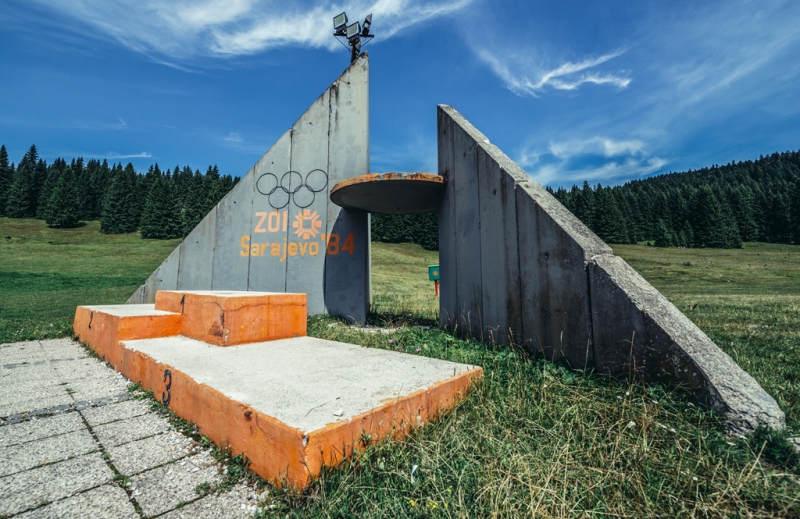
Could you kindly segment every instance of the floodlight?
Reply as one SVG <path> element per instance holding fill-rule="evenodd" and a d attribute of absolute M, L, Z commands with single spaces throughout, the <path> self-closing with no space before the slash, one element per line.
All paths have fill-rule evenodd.
<path fill-rule="evenodd" d="M 335 16 L 333 20 L 335 32 L 338 32 L 345 27 L 348 21 L 348 16 L 344 12 L 336 16 Z"/>
<path fill-rule="evenodd" d="M 362 42 L 366 43 L 373 39 L 374 35 L 370 34 L 370 30 L 372 21 L 372 14 L 367 15 L 364 21 L 363 30 L 361 23 L 357 22 L 347 26 L 348 20 L 348 16 L 344 12 L 334 17 L 334 35 L 337 39 L 345 37 L 347 42 L 339 40 L 345 48 L 350 47 L 351 55 L 351 63 L 356 61 L 361 52 Z"/>
<path fill-rule="evenodd" d="M 372 13 L 368 14 L 364 21 L 361 36 L 365 37 L 369 35 L 369 32 L 371 24 L 372 18 Z"/>
<path fill-rule="evenodd" d="M 348 40 L 359 37 L 361 31 L 361 27 L 360 22 L 356 22 L 346 27 L 346 36 Z"/>

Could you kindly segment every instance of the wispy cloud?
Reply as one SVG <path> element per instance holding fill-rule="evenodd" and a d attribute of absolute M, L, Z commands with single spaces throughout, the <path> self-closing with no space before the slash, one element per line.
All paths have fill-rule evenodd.
<path fill-rule="evenodd" d="M 528 171 L 533 180 L 543 185 L 551 184 L 559 186 L 588 181 L 592 183 L 614 184 L 621 180 L 628 180 L 634 178 L 645 177 L 661 170 L 668 164 L 667 160 L 657 157 L 642 159 L 630 157 L 623 160 L 618 160 L 607 162 L 595 167 L 587 167 L 571 168 L 564 164 L 550 164 Z"/>
<path fill-rule="evenodd" d="M 94 130 L 122 130 L 127 128 L 127 124 L 126 121 L 118 117 L 116 122 L 92 121 L 79 121 L 73 124 L 74 126 L 81 129 Z"/>
<path fill-rule="evenodd" d="M 596 154 L 608 158 L 621 155 L 630 155 L 639 154 L 643 151 L 644 143 L 638 140 L 618 141 L 602 137 L 594 137 L 584 140 L 574 140 L 559 142 L 551 141 L 548 146 L 549 151 L 555 158 L 566 159 L 579 155 L 583 155 Z"/>
<path fill-rule="evenodd" d="M 596 136 L 584 140 L 550 141 L 545 150 L 537 150 L 534 145 L 523 148 L 517 156 L 517 162 L 528 171 L 533 179 L 542 184 L 565 185 L 586 180 L 593 182 L 612 183 L 617 180 L 646 176 L 662 170 L 668 164 L 668 160 L 651 154 L 647 149 L 645 143 L 639 140 L 616 140 L 605 137 Z"/>
<path fill-rule="evenodd" d="M 113 152 L 108 152 L 104 154 L 87 154 L 87 156 L 95 156 L 113 160 L 123 159 L 144 158 L 151 158 L 153 154 L 143 151 L 139 153 L 132 153 L 128 154 Z"/>
<path fill-rule="evenodd" d="M 244 142 L 243 141 L 242 137 L 239 133 L 235 132 L 230 132 L 227 136 L 222 139 L 223 142 L 231 144 L 236 143 L 236 144 Z"/>
<path fill-rule="evenodd" d="M 574 62 L 568 61 L 554 67 L 541 66 L 535 59 L 536 52 L 499 53 L 483 47 L 473 49 L 478 58 L 488 65 L 496 75 L 502 79 L 508 89 L 518 95 L 528 95 L 536 97 L 549 88 L 568 91 L 575 90 L 584 84 L 609 85 L 622 89 L 630 85 L 631 79 L 626 73 L 591 70 L 623 54 L 625 50 L 619 50 L 596 57 Z"/>
<path fill-rule="evenodd" d="M 56 0 L 36 0 L 42 4 L 84 23 L 138 52 L 180 60 L 209 56 L 218 57 L 248 55 L 279 47 L 296 46 L 335 49 L 338 44 L 332 36 L 332 17 L 346 9 L 353 19 L 360 19 L 370 12 L 374 15 L 374 26 L 382 39 L 389 38 L 409 26 L 449 14 L 469 4 L 473 0 L 441 0 L 426 3 L 419 0 L 356 0 L 345 5 L 332 3 L 314 5 L 308 1 L 283 2 L 278 0 L 175 0 L 168 2 L 157 0 L 74 0 L 67 2 Z M 164 60 L 171 66 L 182 66 Z"/>

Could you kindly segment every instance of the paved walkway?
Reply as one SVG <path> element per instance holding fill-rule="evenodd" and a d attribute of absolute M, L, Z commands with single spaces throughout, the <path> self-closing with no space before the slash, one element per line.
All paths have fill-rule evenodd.
<path fill-rule="evenodd" d="M 150 410 L 147 400 L 136 400 L 126 388 L 130 382 L 98 359 L 90 357 L 82 346 L 69 339 L 0 344 L 0 518 L 127 518 L 154 517 L 191 519 L 250 517 L 256 513 L 258 504 L 264 506 L 267 495 L 241 483 L 229 491 L 201 497 L 195 489 L 206 482 L 213 485 L 220 481 L 226 469 L 195 442 L 174 429 L 164 417 Z"/>

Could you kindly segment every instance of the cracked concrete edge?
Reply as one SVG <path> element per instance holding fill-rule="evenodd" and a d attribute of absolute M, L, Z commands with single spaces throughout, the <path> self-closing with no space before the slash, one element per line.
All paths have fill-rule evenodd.
<path fill-rule="evenodd" d="M 699 401 L 722 415 L 728 431 L 736 435 L 744 435 L 762 426 L 780 430 L 785 427 L 785 416 L 775 400 L 746 372 L 699 328 L 622 259 L 612 255 L 596 255 L 589 265 L 596 366 L 599 372 L 628 375 L 651 382 L 668 382 L 685 386 L 691 390 Z"/>
<path fill-rule="evenodd" d="M 598 254 L 612 254 L 612 249 L 552 195 L 538 183 L 533 180 L 518 164 L 511 159 L 498 147 L 490 142 L 488 138 L 474 126 L 453 107 L 446 105 L 438 105 L 439 109 L 447 114 L 454 122 L 458 126 L 472 138 L 478 146 L 498 164 L 502 172 L 510 176 L 518 186 L 522 188 L 571 240 L 584 251 L 585 261 L 589 261 L 592 256 Z"/>
<path fill-rule="evenodd" d="M 481 251 L 483 235 L 503 233 L 502 222 L 514 220 L 509 211 L 514 211 L 517 221 L 516 244 L 505 243 L 511 254 L 518 247 L 518 271 L 490 278 L 490 288 L 504 282 L 509 287 L 522 287 L 519 296 L 508 289 L 506 295 L 524 309 L 520 337 L 523 347 L 532 341 L 536 350 L 552 352 L 554 358 L 565 358 L 574 366 L 585 358 L 601 372 L 631 376 L 649 381 L 685 385 L 692 389 L 698 401 L 721 414 L 732 434 L 746 434 L 761 426 L 782 430 L 786 418 L 773 398 L 679 310 L 613 252 L 611 248 L 530 177 L 451 106 L 439 105 L 439 172 L 449 180 L 440 217 L 440 262 L 443 267 L 441 286 L 442 321 L 445 326 L 462 316 L 489 315 L 485 307 L 486 276 L 482 258 L 459 256 L 454 238 L 479 240 L 477 247 Z M 476 212 L 475 204 L 480 205 L 480 178 L 495 171 L 512 179 L 517 196 L 516 205 L 492 207 L 492 211 L 507 211 L 503 218 L 484 221 L 483 212 Z M 476 147 L 500 168 L 485 168 L 473 156 Z M 452 235 L 441 231 L 446 226 L 462 225 Z M 466 333 L 482 339 L 470 327 Z M 497 324 L 480 322 L 480 329 Z M 447 268 L 456 274 L 446 278 Z"/>

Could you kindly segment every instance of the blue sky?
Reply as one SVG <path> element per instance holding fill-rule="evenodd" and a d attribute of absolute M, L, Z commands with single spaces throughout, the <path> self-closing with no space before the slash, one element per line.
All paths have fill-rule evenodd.
<path fill-rule="evenodd" d="M 579 1 L 385 0 L 341 3 L 261 0 L 10 0 L 0 10 L 0 139 L 16 162 L 33 142 L 46 160 L 79 156 L 133 164 L 141 171 L 156 161 L 163 167 L 219 165 L 221 172 L 241 176 L 348 65 L 349 55 L 332 36 L 332 17 L 345 9 L 352 20 L 373 12 L 374 41 L 368 45 L 371 67 L 371 159 L 373 171 L 436 171 L 436 103 L 452 104 L 537 181 L 554 186 L 583 182 L 617 184 L 630 179 L 800 148 L 800 1 Z"/>

